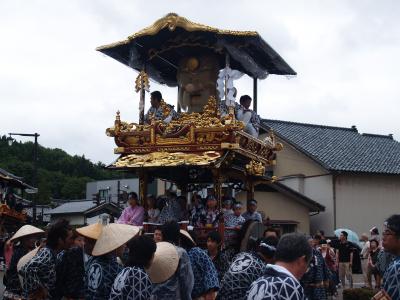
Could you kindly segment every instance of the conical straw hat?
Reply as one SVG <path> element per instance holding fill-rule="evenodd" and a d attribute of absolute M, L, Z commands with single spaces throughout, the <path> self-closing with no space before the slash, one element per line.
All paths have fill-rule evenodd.
<path fill-rule="evenodd" d="M 179 256 L 175 246 L 173 244 L 166 242 L 160 242 L 156 243 L 157 247 L 152 264 L 146 271 L 150 278 L 153 283 L 160 283 L 164 282 L 173 276 L 177 269 L 179 262 Z"/>
<path fill-rule="evenodd" d="M 77 232 L 84 237 L 96 240 L 98 239 L 103 229 L 103 227 L 105 226 L 100 223 L 96 223 L 94 224 L 93 224 L 76 229 Z"/>
<path fill-rule="evenodd" d="M 125 224 L 120 224 L 112 223 L 103 227 L 101 234 L 97 240 L 92 252 L 92 256 L 99 256 L 110 252 L 116 249 L 126 243 L 136 235 L 137 235 L 139 231 L 139 227 Z"/>
<path fill-rule="evenodd" d="M 11 241 L 18 239 L 22 237 L 28 236 L 34 234 L 40 234 L 40 233 L 44 234 L 44 231 L 36 227 L 29 225 L 24 225 L 16 232 L 10 240 Z"/>
<path fill-rule="evenodd" d="M 193 239 L 189 233 L 190 232 L 185 231 L 187 230 L 180 229 L 180 235 L 181 233 L 184 237 L 185 235 L 185 238 L 189 239 L 193 244 L 194 245 L 196 245 L 195 241 Z"/>

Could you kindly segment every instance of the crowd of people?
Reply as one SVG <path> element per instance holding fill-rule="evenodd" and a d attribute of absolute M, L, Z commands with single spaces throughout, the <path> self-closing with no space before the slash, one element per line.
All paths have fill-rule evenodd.
<path fill-rule="evenodd" d="M 138 195 L 134 192 L 128 194 L 127 206 L 123 211 L 117 223 L 142 226 L 144 222 L 154 224 L 162 224 L 168 221 L 189 221 L 190 226 L 198 227 L 213 228 L 217 227 L 219 222 L 224 222 L 226 227 L 239 229 L 247 220 L 253 220 L 262 222 L 262 216 L 257 210 L 257 201 L 253 199 L 247 202 L 247 210 L 243 213 L 243 206 L 241 202 L 237 201 L 233 198 L 225 196 L 223 200 L 223 208 L 220 210 L 215 196 L 211 195 L 203 198 L 198 194 L 193 194 L 191 201 L 192 205 L 189 208 L 186 197 L 182 196 L 178 196 L 173 192 L 169 192 L 165 195 L 156 197 L 150 194 L 146 198 L 146 203 L 143 207 L 139 203 Z"/>
<path fill-rule="evenodd" d="M 214 196 L 207 196 L 204 200 L 198 195 L 194 196 L 192 209 L 185 209 L 186 199 L 170 194 L 166 197 L 147 196 L 146 209 L 139 205 L 136 193 L 131 193 L 127 206 L 116 223 L 98 223 L 74 229 L 63 218 L 52 224 L 45 231 L 30 225 L 22 226 L 8 242 L 13 245 L 4 280 L 5 288 L 4 299 L 224 299 L 325 299 L 336 294 L 337 286 L 352 286 L 352 271 L 357 254 L 361 252 L 361 264 L 366 271 L 366 285 L 371 286 L 371 278 L 375 277 L 375 288 L 393 299 L 400 299 L 400 215 L 394 215 L 386 220 L 381 240 L 376 228 L 371 229 L 371 236 L 366 238 L 361 251 L 356 250 L 358 246 L 347 240 L 348 232 L 342 231 L 338 240 L 328 240 L 322 231 L 310 238 L 300 233 L 281 234 L 274 228 L 266 228 L 262 238 L 248 242 L 247 251 L 241 251 L 228 245 L 215 226 L 215 221 L 224 222 L 227 227 L 238 229 L 261 219 L 255 200 L 249 201 L 247 211 L 242 214 L 241 203 L 226 197 L 222 208 L 219 212 Z M 207 229 L 206 241 L 203 245 L 195 230 L 182 230 L 178 221 L 188 217 L 192 225 Z M 142 225 L 145 221 L 159 224 L 151 234 L 144 231 Z"/>

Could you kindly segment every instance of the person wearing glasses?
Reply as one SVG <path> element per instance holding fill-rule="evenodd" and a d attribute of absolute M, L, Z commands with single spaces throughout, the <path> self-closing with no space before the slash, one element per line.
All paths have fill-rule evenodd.
<path fill-rule="evenodd" d="M 383 232 L 383 237 L 382 241 L 385 251 L 391 253 L 396 257 L 394 259 L 387 269 L 384 275 L 383 280 L 383 290 L 393 299 L 400 299 L 400 214 L 390 216 L 384 224 L 385 228 Z"/>

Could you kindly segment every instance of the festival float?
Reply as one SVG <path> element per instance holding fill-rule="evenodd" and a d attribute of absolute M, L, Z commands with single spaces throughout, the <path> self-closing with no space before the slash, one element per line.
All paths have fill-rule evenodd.
<path fill-rule="evenodd" d="M 131 68 L 139 73 L 135 82 L 135 88 L 139 95 L 139 123 L 124 121 L 125 116 L 118 111 L 113 126 L 106 129 L 106 134 L 114 139 L 117 147 L 113 151 L 120 156 L 108 168 L 137 173 L 139 180 L 139 195 L 142 202 L 145 198 L 147 183 L 156 178 L 175 183 L 184 196 L 202 186 L 212 187 L 220 207 L 223 187 L 234 187 L 246 191 L 248 200 L 253 198 L 255 185 L 275 181 L 274 177 L 269 176 L 267 170 L 274 164 L 275 152 L 282 150 L 282 145 L 276 141 L 273 131 L 268 133 L 261 139 L 255 126 L 251 126 L 249 119 L 235 100 L 236 91 L 233 81 L 245 74 L 253 78 L 253 111 L 257 112 L 257 83 L 271 74 L 290 76 L 297 75 L 294 71 L 270 45 L 255 31 L 241 31 L 223 30 L 192 22 L 174 13 L 170 13 L 153 24 L 121 41 L 98 47 L 97 50 Z M 149 114 L 145 117 L 146 95 L 150 90 L 150 79 L 160 84 L 178 88 L 177 102 L 177 113 L 171 116 L 173 108 L 162 99 L 161 103 L 162 115 Z M 218 230 L 224 232 L 223 223 Z"/>
<path fill-rule="evenodd" d="M 16 202 L 15 198 L 13 205 L 8 205 L 7 196 L 11 196 L 14 197 L 13 191 L 16 189 L 22 191 L 28 189 L 30 190 L 35 189 L 24 182 L 23 182 L 21 177 L 18 177 L 6 171 L 7 170 L 0 169 L 0 201 L 1 199 L 0 208 L 0 227 L 4 227 L 7 232 L 12 232 L 16 231 L 19 227 L 27 222 L 27 213 L 22 208 L 17 210 L 15 206 Z"/>

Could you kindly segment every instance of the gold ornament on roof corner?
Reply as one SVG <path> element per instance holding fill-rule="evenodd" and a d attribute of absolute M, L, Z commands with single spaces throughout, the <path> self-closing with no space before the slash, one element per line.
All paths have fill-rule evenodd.
<path fill-rule="evenodd" d="M 138 92 L 142 89 L 146 90 L 148 93 L 150 89 L 149 79 L 148 75 L 144 70 L 140 71 L 135 81 L 135 91 Z"/>
<path fill-rule="evenodd" d="M 265 174 L 265 167 L 261 162 L 253 160 L 251 160 L 250 163 L 245 166 L 246 170 L 247 175 L 262 176 Z"/>

